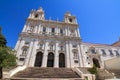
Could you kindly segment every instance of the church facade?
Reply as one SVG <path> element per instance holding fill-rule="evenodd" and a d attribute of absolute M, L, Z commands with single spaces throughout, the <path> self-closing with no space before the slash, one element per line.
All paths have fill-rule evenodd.
<path fill-rule="evenodd" d="M 76 17 L 72 15 L 68 12 L 64 15 L 64 19 L 63 22 L 57 21 L 59 20 L 54 21 L 50 19 L 51 20 L 45 20 L 44 12 L 42 8 L 37 9 L 39 10 L 32 10 L 28 18 L 20 35 L 15 47 L 16 53 L 18 66 L 37 67 L 53 67 L 57 68 L 64 67 L 68 68 L 79 67 L 93 67 L 93 65 L 95 65 L 99 68 L 104 68 L 105 66 L 105 61 L 111 59 L 118 57 L 120 54 L 120 46 L 115 44 L 111 45 L 98 44 L 86 43 L 82 42 L 79 31 L 79 25 L 78 25 Z"/>

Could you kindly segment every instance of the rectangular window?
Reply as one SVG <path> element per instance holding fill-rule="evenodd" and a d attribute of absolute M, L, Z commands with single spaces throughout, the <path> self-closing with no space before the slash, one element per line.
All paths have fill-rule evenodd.
<path fill-rule="evenodd" d="M 60 46 L 60 50 L 63 50 L 63 46 Z"/>
<path fill-rule="evenodd" d="M 24 58 L 21 58 L 18 60 L 23 61 L 24 61 Z"/>
<path fill-rule="evenodd" d="M 104 49 L 100 50 L 102 51 L 102 55 L 106 55 L 106 53 Z"/>
<path fill-rule="evenodd" d="M 38 48 L 42 49 L 43 45 L 44 44 L 40 44 L 40 47 Z"/>
<path fill-rule="evenodd" d="M 55 31 L 55 28 L 52 28 L 52 33 L 56 32 Z"/>
<path fill-rule="evenodd" d="M 74 60 L 74 63 L 78 63 L 78 60 Z"/>
<path fill-rule="evenodd" d="M 113 56 L 113 54 L 112 50 L 109 50 L 111 56 L 112 54 Z"/>
<path fill-rule="evenodd" d="M 74 44 L 73 43 L 73 48 L 76 48 L 78 46 Z"/>
<path fill-rule="evenodd" d="M 34 31 L 34 27 L 32 25 L 30 28 L 31 33 L 32 32 Z"/>
<path fill-rule="evenodd" d="M 60 29 L 60 33 L 63 34 L 63 29 Z"/>
<path fill-rule="evenodd" d="M 46 32 L 46 27 L 43 27 L 43 32 Z"/>
<path fill-rule="evenodd" d="M 115 52 L 117 57 L 119 54 L 119 53 L 116 49 Z"/>
<path fill-rule="evenodd" d="M 29 42 L 25 42 L 26 45 L 31 44 Z"/>
<path fill-rule="evenodd" d="M 78 53 L 74 52 L 74 59 L 78 59 Z"/>

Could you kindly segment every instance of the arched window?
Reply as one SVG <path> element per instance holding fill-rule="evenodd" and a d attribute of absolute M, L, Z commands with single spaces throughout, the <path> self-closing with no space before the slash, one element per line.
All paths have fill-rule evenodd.
<path fill-rule="evenodd" d="M 72 20 L 73 19 L 69 18 L 69 22 L 72 22 Z"/>
<path fill-rule="evenodd" d="M 37 14 L 35 14 L 35 18 L 38 18 L 39 15 Z"/>
<path fill-rule="evenodd" d="M 96 53 L 95 49 L 91 49 L 91 53 L 96 54 Z"/>

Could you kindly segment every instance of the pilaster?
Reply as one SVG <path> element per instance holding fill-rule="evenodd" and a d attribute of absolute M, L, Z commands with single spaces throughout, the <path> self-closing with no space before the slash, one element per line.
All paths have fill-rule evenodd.
<path fill-rule="evenodd" d="M 31 40 L 30 47 L 29 45 L 29 50 L 26 57 L 25 61 L 25 65 L 28 66 L 29 64 L 30 58 L 32 54 L 33 49 L 34 45 L 33 47 L 34 43 L 34 40 Z"/>
<path fill-rule="evenodd" d="M 69 45 L 70 57 L 71 68 L 72 67 L 74 67 L 74 62 L 73 58 L 72 45 L 70 41 Z"/>
<path fill-rule="evenodd" d="M 46 41 L 44 49 L 43 58 L 42 63 L 42 67 L 47 67 L 47 59 L 48 53 L 47 49 L 48 45 L 48 42 Z"/>
<path fill-rule="evenodd" d="M 21 43 L 21 39 L 18 39 L 18 40 L 14 49 L 17 51 L 18 51 L 18 49 Z"/>
<path fill-rule="evenodd" d="M 24 42 L 26 41 L 22 40 L 21 41 L 19 48 L 18 46 L 17 55 L 15 56 L 19 57 L 19 56 L 22 52 L 22 47 L 24 46 Z"/>
<path fill-rule="evenodd" d="M 27 26 L 25 23 L 23 30 L 22 31 L 22 32 L 26 32 Z"/>
<path fill-rule="evenodd" d="M 35 26 L 34 34 L 35 33 L 37 33 L 38 27 L 39 26 Z"/>
<path fill-rule="evenodd" d="M 78 53 L 79 65 L 79 67 L 82 67 L 82 54 L 80 50 L 80 44 L 77 45 Z"/>
<path fill-rule="evenodd" d="M 35 57 L 36 59 L 36 54 L 37 52 L 36 51 L 38 42 L 36 40 L 33 45 L 33 49 L 31 53 L 29 64 L 29 67 L 34 67 Z"/>
<path fill-rule="evenodd" d="M 69 48 L 69 44 L 67 40 L 66 43 L 66 51 L 65 55 L 66 63 L 66 67 L 68 67 L 69 68 L 71 63 L 70 62 L 70 55 Z"/>
<path fill-rule="evenodd" d="M 59 59 L 58 46 L 58 42 L 56 42 L 55 52 L 54 63 L 54 67 L 58 68 L 59 66 Z"/>
<path fill-rule="evenodd" d="M 80 46 L 79 50 L 80 48 L 81 55 L 82 63 L 81 67 L 85 67 L 85 64 L 83 63 L 87 63 L 86 62 L 83 52 L 84 54 L 83 50 L 83 46 L 82 45 L 78 45 Z"/>

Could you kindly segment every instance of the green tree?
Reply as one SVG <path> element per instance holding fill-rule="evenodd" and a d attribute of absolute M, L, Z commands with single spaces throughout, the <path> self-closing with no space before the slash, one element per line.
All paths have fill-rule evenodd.
<path fill-rule="evenodd" d="M 6 40 L 4 36 L 3 37 L 1 30 L 1 26 L 0 29 L 0 80 L 3 76 L 3 68 L 14 66 L 16 65 L 16 56 L 14 55 L 14 51 L 10 48 L 6 46 L 7 41 Z"/>
<path fill-rule="evenodd" d="M 91 74 L 95 74 L 95 76 L 98 72 L 97 73 L 97 69 L 96 65 L 93 65 L 93 67 L 88 69 L 88 70 Z"/>

